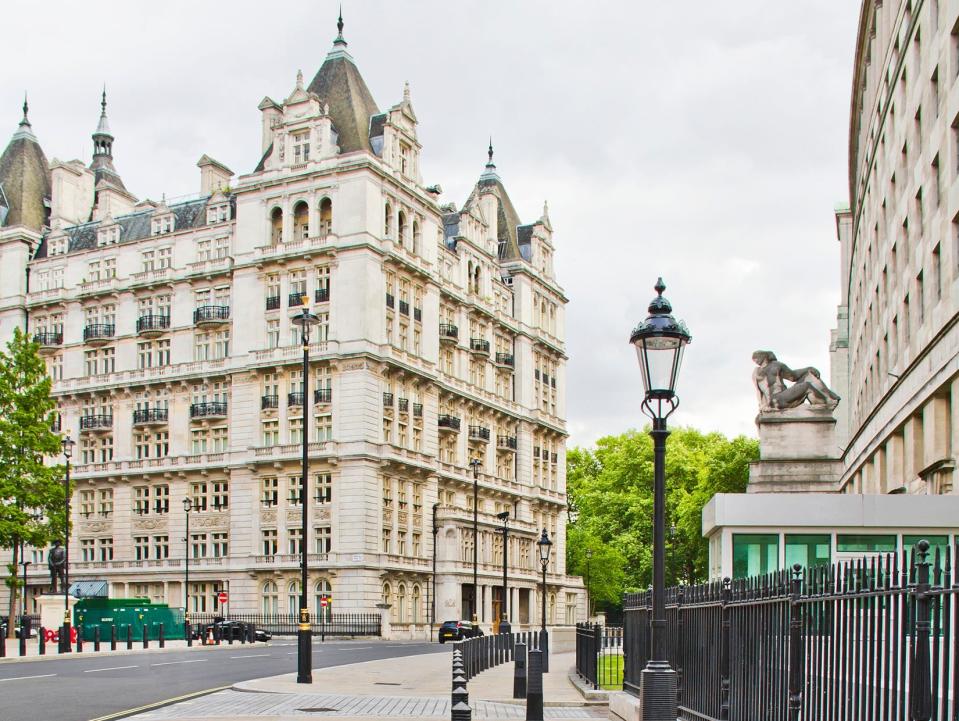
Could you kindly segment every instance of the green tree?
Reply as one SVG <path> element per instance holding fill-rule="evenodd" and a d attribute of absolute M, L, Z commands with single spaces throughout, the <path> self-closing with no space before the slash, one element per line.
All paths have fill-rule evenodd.
<path fill-rule="evenodd" d="M 58 465 L 49 465 L 44 461 L 61 451 L 60 437 L 52 431 L 56 405 L 51 396 L 51 381 L 38 351 L 39 346 L 18 328 L 4 353 L 0 350 L 0 548 L 12 551 L 6 582 L 10 590 L 9 617 L 14 619 L 18 605 L 19 582 L 17 574 L 21 543 L 42 548 L 55 538 L 65 536 L 66 527 L 63 480 L 64 468 Z M 8 636 L 13 637 L 14 628 L 12 622 L 8 626 Z"/>
<path fill-rule="evenodd" d="M 571 519 L 567 529 L 567 566 L 572 574 L 585 575 L 587 548 L 593 552 L 590 562 L 590 589 L 595 606 L 619 606 L 623 591 L 646 589 L 652 578 L 653 486 L 653 444 L 648 432 L 632 430 L 621 435 L 601 437 L 593 449 L 573 448 L 567 452 L 567 489 Z M 758 459 L 758 441 L 741 436 L 730 439 L 719 433 L 703 433 L 691 428 L 674 428 L 667 441 L 666 469 L 667 561 L 667 584 L 704 581 L 708 573 L 708 546 L 701 533 L 701 510 L 714 494 L 744 492 L 747 486 L 749 462 Z"/>

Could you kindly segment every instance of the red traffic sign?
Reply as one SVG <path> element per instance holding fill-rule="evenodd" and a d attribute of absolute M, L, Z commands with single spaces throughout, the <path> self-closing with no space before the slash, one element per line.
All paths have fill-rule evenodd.
<path fill-rule="evenodd" d="M 218 593 L 217 599 L 220 604 L 226 604 L 228 601 L 228 595 L 226 591 L 222 591 Z"/>
<path fill-rule="evenodd" d="M 328 597 L 324 595 L 324 596 L 321 597 L 321 607 L 327 607 L 329 603 L 329 601 Z"/>

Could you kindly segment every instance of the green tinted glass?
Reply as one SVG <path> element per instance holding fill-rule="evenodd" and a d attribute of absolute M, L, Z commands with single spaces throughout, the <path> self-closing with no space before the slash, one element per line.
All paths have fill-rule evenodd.
<path fill-rule="evenodd" d="M 775 571 L 779 569 L 779 534 L 733 534 L 733 578 L 741 578 Z"/>
<path fill-rule="evenodd" d="M 811 567 L 821 565 L 828 565 L 831 561 L 831 536 L 827 534 L 786 534 L 785 539 L 785 559 L 786 567 L 790 568 L 797 563 L 804 567 Z"/>
<path fill-rule="evenodd" d="M 837 552 L 872 553 L 895 552 L 898 548 L 896 535 L 884 534 L 838 534 L 837 539 Z"/>

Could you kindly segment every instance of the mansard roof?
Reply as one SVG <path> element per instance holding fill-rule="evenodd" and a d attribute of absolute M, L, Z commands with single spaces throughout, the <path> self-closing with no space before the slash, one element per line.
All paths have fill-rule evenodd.
<path fill-rule="evenodd" d="M 4 217 L 0 217 L 0 226 L 25 226 L 36 231 L 42 230 L 47 221 L 47 210 L 51 196 L 51 178 L 47 159 L 34 134 L 27 116 L 28 108 L 25 100 L 23 108 L 24 114 L 17 131 L 0 157 L 0 186 L 5 206 Z"/>

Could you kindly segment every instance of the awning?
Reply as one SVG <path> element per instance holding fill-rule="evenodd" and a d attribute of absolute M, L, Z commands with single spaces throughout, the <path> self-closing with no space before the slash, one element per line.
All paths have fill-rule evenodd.
<path fill-rule="evenodd" d="M 69 594 L 77 598 L 84 598 L 99 597 L 104 598 L 108 597 L 108 582 L 105 580 L 95 580 L 91 581 L 80 581 L 72 583 L 69 588 Z"/>

